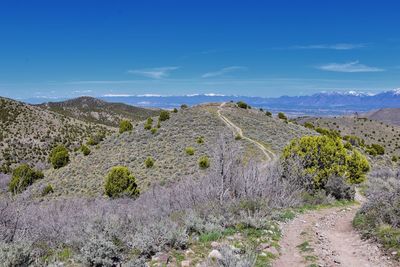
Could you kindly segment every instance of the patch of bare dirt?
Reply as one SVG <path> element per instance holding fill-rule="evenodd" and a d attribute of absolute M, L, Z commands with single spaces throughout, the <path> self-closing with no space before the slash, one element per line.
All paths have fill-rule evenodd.
<path fill-rule="evenodd" d="M 399 262 L 396 262 L 382 252 L 377 244 L 362 240 L 359 235 L 352 227 L 352 220 L 359 207 L 358 205 L 354 205 L 346 208 L 332 208 L 316 211 L 312 211 L 299 215 L 293 220 L 282 226 L 284 235 L 281 244 L 280 258 L 275 261 L 273 266 L 279 267 L 290 266 L 342 266 L 357 267 L 400 266 Z"/>

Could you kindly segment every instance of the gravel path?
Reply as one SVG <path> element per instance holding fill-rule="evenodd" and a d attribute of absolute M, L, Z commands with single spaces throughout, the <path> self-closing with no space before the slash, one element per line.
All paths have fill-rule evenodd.
<path fill-rule="evenodd" d="M 360 235 L 352 228 L 352 220 L 359 207 L 357 204 L 347 208 L 332 208 L 305 213 L 300 215 L 282 227 L 284 236 L 281 242 L 281 254 L 280 258 L 276 260 L 273 266 L 279 267 L 288 266 L 339 266 L 358 267 L 399 266 L 398 262 L 392 262 L 389 256 L 383 254 L 377 245 L 370 242 L 361 240 Z"/>

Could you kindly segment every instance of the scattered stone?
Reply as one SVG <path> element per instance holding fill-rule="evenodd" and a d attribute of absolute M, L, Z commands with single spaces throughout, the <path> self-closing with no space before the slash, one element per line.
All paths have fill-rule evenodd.
<path fill-rule="evenodd" d="M 211 246 L 214 250 L 215 249 L 220 247 L 220 243 L 219 243 L 215 241 L 214 241 L 212 243 L 211 241 Z"/>
<path fill-rule="evenodd" d="M 334 263 L 335 263 L 339 265 L 342 263 L 337 259 L 334 259 Z"/>
<path fill-rule="evenodd" d="M 190 261 L 188 260 L 183 261 L 181 263 L 181 267 L 190 267 Z"/>
<path fill-rule="evenodd" d="M 395 255 L 399 254 L 398 253 L 397 251 L 394 251 L 390 254 Z"/>
<path fill-rule="evenodd" d="M 259 251 L 263 251 L 271 247 L 270 244 L 266 243 L 263 243 L 261 244 L 257 247 L 258 252 Z"/>
<path fill-rule="evenodd" d="M 193 250 L 189 248 L 189 249 L 185 251 L 185 255 L 188 256 L 189 255 L 193 255 L 194 253 L 194 251 Z"/>
<path fill-rule="evenodd" d="M 279 254 L 278 250 L 274 247 L 270 247 L 263 250 L 266 252 L 268 252 L 272 254 L 277 255 Z"/>
<path fill-rule="evenodd" d="M 212 259 L 217 259 L 222 260 L 223 258 L 222 254 L 217 250 L 213 249 L 215 250 L 213 250 L 209 253 L 208 257 Z"/>

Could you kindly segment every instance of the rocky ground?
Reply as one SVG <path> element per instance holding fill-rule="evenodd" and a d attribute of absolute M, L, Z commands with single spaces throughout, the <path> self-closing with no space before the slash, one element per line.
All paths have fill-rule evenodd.
<path fill-rule="evenodd" d="M 362 240 L 359 235 L 352 227 L 352 221 L 358 208 L 358 204 L 344 208 L 333 208 L 308 212 L 300 215 L 293 220 L 283 226 L 283 238 L 280 244 L 281 248 L 281 256 L 273 265 L 278 267 L 285 266 L 363 266 L 367 267 L 386 266 L 398 266 L 398 263 L 392 262 L 391 255 L 387 255 L 383 254 L 378 245 Z"/>

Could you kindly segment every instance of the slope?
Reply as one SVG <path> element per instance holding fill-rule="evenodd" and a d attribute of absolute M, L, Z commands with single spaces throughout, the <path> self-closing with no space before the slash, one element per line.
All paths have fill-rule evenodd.
<path fill-rule="evenodd" d="M 101 124 L 113 127 L 118 127 L 119 123 L 122 119 L 128 119 L 134 122 L 144 120 L 149 117 L 156 116 L 160 113 L 160 109 L 153 109 L 136 107 L 121 103 L 111 103 L 91 97 L 81 97 L 61 102 L 50 102 L 39 105 L 40 107 L 63 115 L 87 122 Z"/>
<path fill-rule="evenodd" d="M 40 168 L 44 168 L 48 166 L 47 158 L 50 150 L 53 146 L 59 143 L 63 143 L 70 149 L 77 147 L 91 135 L 100 131 L 110 133 L 112 132 L 105 127 L 80 121 L 46 110 L 20 102 L 0 97 L 0 172 L 6 172 L 20 163 L 26 163 Z"/>
<path fill-rule="evenodd" d="M 354 135 L 364 139 L 366 144 L 370 145 L 374 143 L 378 144 L 384 147 L 387 154 L 390 155 L 400 155 L 400 126 L 392 125 L 386 123 L 366 118 L 355 116 L 349 117 L 304 117 L 295 120 L 301 124 L 308 122 L 312 123 L 316 127 L 321 127 L 339 131 L 342 136 L 349 135 Z"/>
<path fill-rule="evenodd" d="M 206 104 L 187 109 L 183 109 L 176 113 L 171 113 L 171 119 L 161 123 L 161 127 L 153 134 L 148 130 L 144 130 L 144 122 L 139 123 L 132 131 L 121 134 L 115 134 L 101 144 L 100 148 L 94 151 L 88 156 L 77 155 L 69 165 L 59 170 L 47 171 L 45 179 L 37 183 L 32 189 L 34 194 L 39 193 L 41 187 L 49 183 L 53 185 L 55 192 L 52 197 L 71 195 L 78 196 L 94 196 L 103 194 L 103 179 L 111 167 L 118 165 L 127 166 L 137 178 L 140 188 L 145 191 L 152 183 L 162 185 L 191 176 L 197 176 L 220 167 L 218 148 L 222 146 L 238 146 L 240 150 L 240 155 L 250 160 L 265 160 L 264 152 L 254 143 L 244 138 L 237 141 L 235 134 L 217 114 L 221 104 Z M 222 107 L 222 113 L 226 114 L 240 122 L 241 116 L 245 115 L 252 123 L 242 123 L 244 133 L 252 135 L 251 139 L 260 144 L 265 144 L 266 148 L 271 147 L 280 148 L 294 137 L 313 133 L 309 130 L 301 126 L 283 123 L 277 119 L 271 118 L 258 111 L 242 110 L 232 105 Z M 198 160 L 202 156 L 208 156 L 210 160 L 210 169 L 199 169 Z M 147 157 L 152 157 L 155 161 L 154 167 L 147 168 L 144 163 Z M 188 147 L 193 147 L 195 151 L 194 155 L 189 155 L 184 151 Z M 256 136 L 252 133 L 266 132 L 276 134 Z M 204 143 L 198 142 L 198 137 L 203 137 Z M 270 130 L 266 127 L 276 127 Z M 153 127 L 157 126 L 154 121 Z"/>

